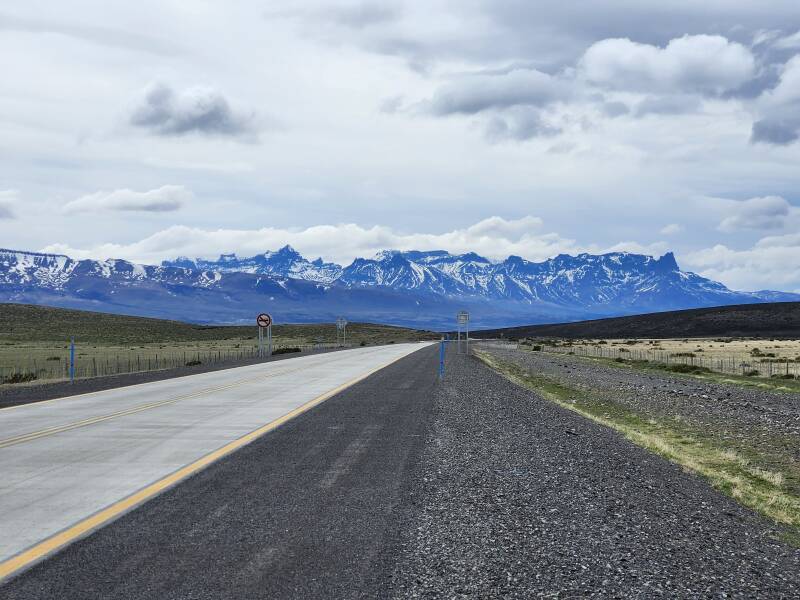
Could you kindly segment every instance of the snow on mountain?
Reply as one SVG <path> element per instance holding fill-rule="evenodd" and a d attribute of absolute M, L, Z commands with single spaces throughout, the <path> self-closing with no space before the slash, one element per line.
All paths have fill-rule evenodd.
<path fill-rule="evenodd" d="M 274 252 L 267 252 L 252 257 L 239 259 L 235 254 L 224 254 L 214 261 L 181 257 L 173 261 L 163 261 L 161 266 L 170 267 L 180 267 L 198 270 L 211 270 L 219 272 L 240 272 L 267 275 L 311 281 L 324 284 L 330 284 L 341 276 L 342 267 L 336 264 L 323 262 L 321 257 L 311 262 L 304 258 L 291 246 L 287 245 Z"/>
<path fill-rule="evenodd" d="M 0 301 L 37 303 L 208 322 L 249 322 L 251 315 L 264 310 L 276 311 L 286 321 L 326 321 L 345 313 L 352 319 L 431 327 L 450 327 L 456 309 L 466 307 L 480 315 L 485 327 L 572 320 L 686 308 L 745 303 L 800 300 L 800 295 L 769 291 L 738 292 L 693 273 L 681 271 L 672 252 L 659 258 L 621 252 L 598 255 L 560 255 L 542 262 L 531 262 L 515 255 L 496 263 L 474 253 L 453 255 L 445 251 L 383 251 L 370 259 L 358 258 L 346 267 L 320 260 L 309 261 L 288 245 L 278 250 L 246 258 L 227 253 L 214 260 L 179 258 L 159 266 L 141 265 L 123 260 L 75 260 L 62 255 L 0 250 Z"/>

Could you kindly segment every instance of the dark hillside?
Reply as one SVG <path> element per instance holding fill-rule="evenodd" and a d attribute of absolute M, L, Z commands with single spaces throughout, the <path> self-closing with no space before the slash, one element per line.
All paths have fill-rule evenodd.
<path fill-rule="evenodd" d="M 800 302 L 784 302 L 778 303 L 752 304 L 674 311 L 568 323 L 526 326 L 478 331 L 474 332 L 474 338 L 484 338 L 504 337 L 511 339 L 526 337 L 591 338 L 671 338 L 694 337 L 727 337 L 800 338 Z"/>

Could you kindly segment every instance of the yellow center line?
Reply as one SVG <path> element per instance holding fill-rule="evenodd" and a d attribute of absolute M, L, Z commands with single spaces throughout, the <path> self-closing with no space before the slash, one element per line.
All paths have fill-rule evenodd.
<path fill-rule="evenodd" d="M 79 428 L 120 417 L 138 413 L 151 409 L 185 400 L 199 397 L 255 382 L 302 370 L 299 368 L 295 369 L 287 369 L 271 374 L 240 380 L 227 385 L 210 388 L 172 398 L 133 407 L 105 415 L 101 415 L 62 425 L 58 425 L 8 438 L 0 441 L 0 449 Z"/>
<path fill-rule="evenodd" d="M 153 483 L 125 498 L 101 510 L 93 515 L 38 543 L 26 550 L 0 563 L 0 581 L 19 572 L 115 519 L 204 468 L 237 450 L 337 394 L 406 356 L 405 353 L 321 395 L 298 407 L 281 417 L 227 444 L 192 463 Z"/>

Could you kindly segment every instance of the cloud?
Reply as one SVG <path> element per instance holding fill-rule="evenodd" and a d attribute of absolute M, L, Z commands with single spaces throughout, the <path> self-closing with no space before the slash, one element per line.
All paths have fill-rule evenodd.
<path fill-rule="evenodd" d="M 691 92 L 715 95 L 737 88 L 753 77 L 756 71 L 755 57 L 745 46 L 717 35 L 686 35 L 671 41 L 664 47 L 634 42 L 627 38 L 607 39 L 592 44 L 585 52 L 579 63 L 580 72 L 591 83 L 611 89 L 650 92 Z"/>
<path fill-rule="evenodd" d="M 508 140 L 522 141 L 536 137 L 554 135 L 560 132 L 559 128 L 548 122 L 543 113 L 543 109 L 558 102 L 567 100 L 572 93 L 570 82 L 530 68 L 513 68 L 506 71 L 477 73 L 461 76 L 439 87 L 431 98 L 417 106 L 424 112 L 437 116 L 486 114 L 485 131 L 487 139 L 494 142 Z"/>
<path fill-rule="evenodd" d="M 67 203 L 63 209 L 65 213 L 72 213 L 102 211 L 169 212 L 178 210 L 194 197 L 191 192 L 182 186 L 176 185 L 166 185 L 159 188 L 143 192 L 139 192 L 128 189 L 120 189 L 109 192 L 101 191 L 81 197 Z"/>
<path fill-rule="evenodd" d="M 774 42 L 774 46 L 781 49 L 800 49 L 800 31 L 793 34 L 783 37 Z"/>
<path fill-rule="evenodd" d="M 567 98 L 569 94 L 569 88 L 565 83 L 552 76 L 534 69 L 514 69 L 506 73 L 492 74 L 481 73 L 461 77 L 439 88 L 430 101 L 426 103 L 428 110 L 435 115 L 474 114 L 492 109 L 503 109 L 518 106 L 527 106 L 542 107 Z"/>
<path fill-rule="evenodd" d="M 688 254 L 683 258 L 686 265 L 704 276 L 720 281 L 735 289 L 757 290 L 762 289 L 776 289 L 800 293 L 800 263 L 797 259 L 800 254 L 800 235 L 796 234 L 763 238 L 750 248 L 742 250 L 737 250 L 721 244 Z"/>
<path fill-rule="evenodd" d="M 800 54 L 791 59 L 785 64 L 778 83 L 774 88 L 764 93 L 758 103 L 758 108 L 761 118 L 755 121 L 752 128 L 751 141 L 779 145 L 788 145 L 800 139 Z"/>
<path fill-rule="evenodd" d="M 539 218 L 527 216 L 513 221 L 493 216 L 467 227 L 441 233 L 400 233 L 386 226 L 363 227 L 357 224 L 321 225 L 298 230 L 276 228 L 207 230 L 182 226 L 169 227 L 133 244 L 104 244 L 89 248 L 75 248 L 65 244 L 53 244 L 46 247 L 44 252 L 60 252 L 76 258 L 122 258 L 151 264 L 181 256 L 213 258 L 223 253 L 234 252 L 240 255 L 254 255 L 289 244 L 307 256 L 320 256 L 345 264 L 357 257 L 372 256 L 379 251 L 388 249 L 409 250 L 429 250 L 442 249 L 459 253 L 475 251 L 492 259 L 502 259 L 514 254 L 533 260 L 542 260 L 560 253 L 583 251 L 572 240 L 564 238 L 555 233 L 542 231 L 542 222 Z"/>
<path fill-rule="evenodd" d="M 38 17 L 34 18 L 25 18 L 8 14 L 0 14 L 0 30 L 23 32 L 37 34 L 55 34 L 77 39 L 105 46 L 165 56 L 173 56 L 181 53 L 180 47 L 171 42 L 159 38 L 117 28 L 111 28 Z"/>
<path fill-rule="evenodd" d="M 557 135 L 561 130 L 547 122 L 540 111 L 534 108 L 524 107 L 515 107 L 489 119 L 486 125 L 485 132 L 487 139 L 494 142 L 510 140 L 522 141 L 537 137 L 543 137 Z"/>
<path fill-rule="evenodd" d="M 19 200 L 19 192 L 16 190 L 0 190 L 0 220 L 8 220 L 16 218 L 15 208 Z"/>
<path fill-rule="evenodd" d="M 718 229 L 723 232 L 731 233 L 743 230 L 761 230 L 782 228 L 790 214 L 792 207 L 784 198 L 776 196 L 767 196 L 741 201 L 732 201 L 730 208 L 730 216 L 725 217 L 719 224 Z"/>
<path fill-rule="evenodd" d="M 663 115 L 674 115 L 692 113 L 696 113 L 702 108 L 702 104 L 700 100 L 697 96 L 687 95 L 665 95 L 661 96 L 647 96 L 635 106 L 635 116 L 642 117 L 650 114 Z"/>
<path fill-rule="evenodd" d="M 178 136 L 191 133 L 235 137 L 254 137 L 259 129 L 254 112 L 243 112 L 232 107 L 227 99 L 216 89 L 205 87 L 191 87 L 177 92 L 164 83 L 154 83 L 146 88 L 140 101 L 130 115 L 130 124 L 163 136 Z"/>
<path fill-rule="evenodd" d="M 685 229 L 682 225 L 674 223 L 665 226 L 659 231 L 663 235 L 675 235 L 682 232 Z"/>

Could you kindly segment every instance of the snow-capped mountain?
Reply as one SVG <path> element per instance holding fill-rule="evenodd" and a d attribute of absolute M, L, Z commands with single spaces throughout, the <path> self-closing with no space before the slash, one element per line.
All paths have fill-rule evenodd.
<path fill-rule="evenodd" d="M 170 267 L 181 267 L 196 270 L 212 270 L 218 272 L 240 272 L 267 275 L 312 281 L 325 284 L 330 284 L 341 276 L 342 269 L 340 265 L 325 262 L 320 258 L 313 261 L 309 261 L 303 257 L 291 246 L 287 245 L 274 252 L 267 252 L 252 257 L 239 259 L 234 253 L 221 255 L 217 261 L 180 257 L 173 261 L 163 261 L 161 266 Z"/>
<path fill-rule="evenodd" d="M 383 251 L 371 259 L 358 258 L 346 267 L 320 260 L 308 261 L 288 245 L 280 250 L 242 259 L 228 253 L 215 261 L 181 258 L 156 266 L 135 264 L 124 260 L 75 260 L 62 255 L 0 250 L 0 301 L 33 303 L 212 323 L 250 322 L 255 313 L 268 309 L 282 322 L 328 321 L 343 313 L 352 320 L 371 321 L 436 328 L 451 328 L 454 311 L 464 307 L 472 311 L 475 325 L 491 327 L 596 318 L 636 313 L 730 304 L 800 300 L 800 295 L 777 292 L 737 292 L 706 278 L 680 270 L 671 252 L 659 258 L 626 253 L 563 255 L 538 263 L 513 256 L 496 263 L 473 253 L 452 255 L 444 251 Z"/>

